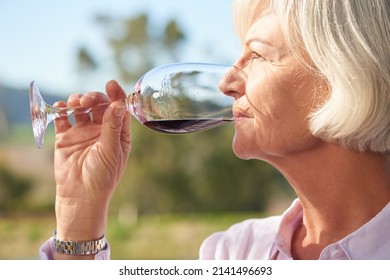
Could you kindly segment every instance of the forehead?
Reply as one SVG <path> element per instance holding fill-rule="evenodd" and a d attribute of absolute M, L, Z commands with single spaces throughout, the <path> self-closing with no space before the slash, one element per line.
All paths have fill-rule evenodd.
<path fill-rule="evenodd" d="M 263 14 L 267 13 L 270 9 L 270 4 L 269 0 L 234 0 L 233 5 L 233 20 L 236 31 L 239 37 L 243 40 L 246 34 L 255 21 L 259 19 Z"/>
<path fill-rule="evenodd" d="M 252 37 L 259 37 L 257 36 L 270 38 L 281 35 L 281 31 L 280 26 L 277 20 L 277 17 L 271 14 L 265 14 L 267 15 L 263 15 L 257 19 L 249 26 L 244 38 L 247 40 Z"/>

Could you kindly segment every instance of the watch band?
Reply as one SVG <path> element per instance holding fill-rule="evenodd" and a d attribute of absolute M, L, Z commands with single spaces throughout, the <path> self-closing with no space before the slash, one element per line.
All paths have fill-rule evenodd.
<path fill-rule="evenodd" d="M 53 238 L 54 240 L 54 251 L 58 253 L 70 255 L 89 255 L 96 254 L 102 250 L 106 248 L 107 242 L 104 234 L 101 238 L 95 240 L 83 241 L 77 241 L 59 240 L 56 235 L 56 231 L 55 229 Z"/>

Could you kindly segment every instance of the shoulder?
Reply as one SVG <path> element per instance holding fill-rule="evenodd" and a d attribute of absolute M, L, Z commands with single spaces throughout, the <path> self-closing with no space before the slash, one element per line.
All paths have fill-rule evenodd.
<path fill-rule="evenodd" d="M 276 233 L 280 224 L 281 216 L 273 216 L 262 219 L 251 219 L 235 224 L 225 231 L 214 233 L 205 240 L 201 246 L 200 251 L 200 259 L 268 259 L 269 253 L 275 238 Z"/>

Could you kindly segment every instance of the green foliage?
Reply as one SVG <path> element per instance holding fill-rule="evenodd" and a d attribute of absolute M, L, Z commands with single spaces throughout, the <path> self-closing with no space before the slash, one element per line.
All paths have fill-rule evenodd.
<path fill-rule="evenodd" d="M 84 47 L 80 47 L 78 50 L 77 57 L 78 55 L 78 67 L 80 72 L 85 72 L 94 71 L 98 66 L 97 60 L 96 62 L 94 58 L 89 52 L 88 49 Z"/>
<path fill-rule="evenodd" d="M 114 18 L 103 15 L 96 16 L 96 22 L 99 23 L 103 30 L 108 44 L 111 48 L 112 52 L 113 60 L 118 71 L 121 81 L 128 83 L 136 81 L 146 72 L 157 65 L 161 63 L 161 60 L 171 61 L 177 59 L 177 53 L 180 42 L 185 41 L 185 35 L 175 20 L 170 20 L 166 23 L 158 23 L 162 26 L 152 26 L 151 22 L 147 14 L 141 14 L 134 17 L 122 19 Z"/>
<path fill-rule="evenodd" d="M 8 212 L 16 210 L 24 209 L 26 199 L 28 195 L 32 185 L 31 179 L 23 177 L 19 175 L 14 173 L 4 165 L 0 163 L 0 212 Z"/>

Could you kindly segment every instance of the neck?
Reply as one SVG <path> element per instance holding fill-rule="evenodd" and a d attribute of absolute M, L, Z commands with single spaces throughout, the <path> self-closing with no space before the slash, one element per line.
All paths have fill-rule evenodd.
<path fill-rule="evenodd" d="M 302 225 L 295 234 L 292 246 L 295 256 L 303 258 L 317 258 L 324 247 L 339 240 L 357 229 L 367 222 L 383 209 L 390 200 L 390 170 L 388 161 L 385 155 L 374 153 L 362 153 L 352 150 L 345 149 L 335 144 L 324 143 L 314 151 L 282 159 L 277 159 L 273 163 L 284 175 L 295 190 L 302 204 L 304 213 Z"/>

